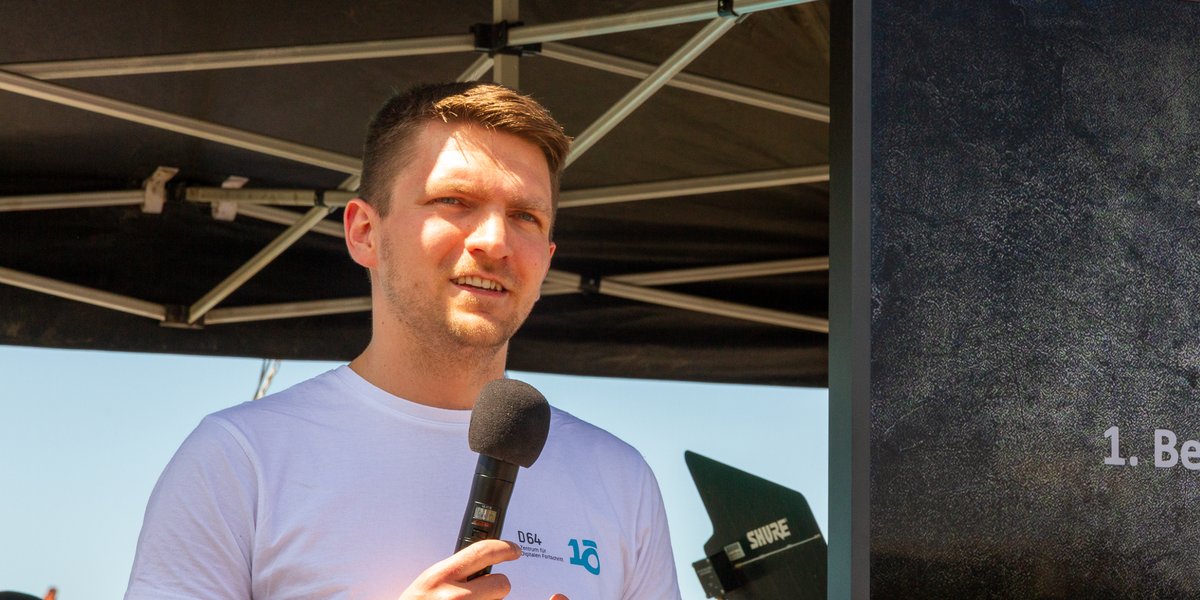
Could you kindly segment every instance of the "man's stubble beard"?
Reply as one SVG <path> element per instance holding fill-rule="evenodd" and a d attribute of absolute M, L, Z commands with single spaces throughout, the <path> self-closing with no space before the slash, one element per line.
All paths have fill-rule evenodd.
<path fill-rule="evenodd" d="M 507 343 L 523 323 L 528 314 L 515 314 L 503 321 L 467 322 L 454 316 L 440 300 L 422 292 L 416 282 L 405 280 L 400 267 L 392 261 L 392 247 L 389 239 L 384 238 L 381 243 L 380 262 L 398 271 L 379 277 L 388 312 L 428 350 L 434 353 L 457 354 L 464 352 L 477 352 L 483 355 L 492 355 L 504 349 Z"/>

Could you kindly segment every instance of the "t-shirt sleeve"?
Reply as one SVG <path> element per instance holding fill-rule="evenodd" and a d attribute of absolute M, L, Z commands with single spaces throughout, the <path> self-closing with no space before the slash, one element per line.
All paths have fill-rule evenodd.
<path fill-rule="evenodd" d="M 210 416 L 204 419 L 180 447 L 158 480 L 148 503 L 125 599 L 249 599 L 251 595 L 251 555 L 257 508 L 257 481 L 255 465 L 235 429 L 219 418 Z"/>
<path fill-rule="evenodd" d="M 677 600 L 681 598 L 675 566 L 667 518 L 659 486 L 651 470 L 646 466 L 643 471 L 637 521 L 637 556 L 634 573 L 627 583 L 622 597 L 627 600 L 650 599 Z"/>

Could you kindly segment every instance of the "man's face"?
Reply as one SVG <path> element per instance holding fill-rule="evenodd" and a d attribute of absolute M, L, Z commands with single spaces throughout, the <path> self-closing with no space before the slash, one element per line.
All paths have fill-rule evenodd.
<path fill-rule="evenodd" d="M 387 317 L 430 343 L 478 347 L 500 347 L 516 332 L 536 302 L 555 247 L 549 239 L 552 216 L 551 184 L 546 160 L 538 147 L 513 135 L 471 125 L 430 122 L 414 140 L 412 159 L 393 180 L 388 215 L 379 221 L 380 256 L 377 282 L 386 301 Z"/>

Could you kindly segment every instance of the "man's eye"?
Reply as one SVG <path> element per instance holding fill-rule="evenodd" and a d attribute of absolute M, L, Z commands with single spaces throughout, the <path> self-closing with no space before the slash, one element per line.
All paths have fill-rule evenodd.
<path fill-rule="evenodd" d="M 445 204 L 461 204 L 461 202 L 458 198 L 450 197 L 443 197 L 441 198 L 437 198 L 433 201 L 436 203 Z"/>
<path fill-rule="evenodd" d="M 532 223 L 538 223 L 539 219 L 534 215 L 530 213 L 526 212 L 519 212 L 515 213 L 515 217 L 520 220 Z"/>

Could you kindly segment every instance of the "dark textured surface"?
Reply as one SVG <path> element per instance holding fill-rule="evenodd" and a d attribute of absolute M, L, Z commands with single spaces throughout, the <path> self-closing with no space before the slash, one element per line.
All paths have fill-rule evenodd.
<path fill-rule="evenodd" d="M 1182 468 L 1154 468 L 1154 429 L 1173 429 L 1182 441 L 1200 436 L 1200 176 L 1197 172 L 1200 126 L 1200 5 L 1186 2 L 909 2 L 876 2 L 873 17 L 872 363 L 871 590 L 877 598 L 1194 598 L 1200 596 L 1200 473 Z M 1104 431 L 1120 426 L 1123 454 L 1140 456 L 1138 467 L 1105 466 L 1109 446 Z"/>
<path fill-rule="evenodd" d="M 527 468 L 536 462 L 544 446 L 548 433 L 550 421 L 550 408 L 545 398 L 538 390 L 526 383 L 513 379 L 496 379 L 485 385 L 472 411 L 468 435 L 469 448 L 474 452 Z"/>

